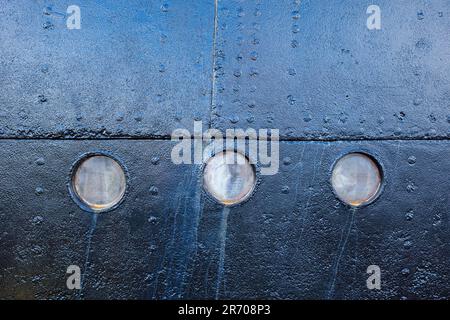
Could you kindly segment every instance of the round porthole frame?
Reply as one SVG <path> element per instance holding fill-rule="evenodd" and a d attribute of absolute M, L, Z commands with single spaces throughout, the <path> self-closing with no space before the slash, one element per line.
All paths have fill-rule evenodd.
<path fill-rule="evenodd" d="M 78 206 L 81 210 L 91 213 L 98 214 L 102 214 L 113 211 L 119 207 L 125 200 L 128 194 L 129 190 L 129 174 L 127 169 L 121 160 L 117 157 L 108 152 L 102 151 L 94 151 L 90 152 L 87 152 L 78 157 L 78 159 L 72 164 L 71 169 L 68 176 L 67 185 L 69 194 L 72 199 Z M 86 160 L 95 156 L 102 156 L 107 157 L 115 161 L 120 167 L 122 169 L 125 176 L 125 189 L 123 195 L 119 201 L 111 207 L 104 209 L 100 210 L 96 210 L 92 208 L 86 203 L 82 200 L 78 194 L 74 189 L 73 183 L 73 179 L 80 165 Z"/>
<path fill-rule="evenodd" d="M 340 153 L 338 157 L 332 162 L 331 167 L 329 171 L 329 176 L 328 183 L 331 190 L 335 198 L 342 204 L 349 208 L 363 208 L 373 204 L 380 198 L 384 190 L 386 182 L 385 168 L 380 156 L 374 152 L 369 151 L 365 149 L 357 148 L 350 148 L 352 149 L 347 149 Z M 369 158 L 375 165 L 379 171 L 380 177 L 380 184 L 378 189 L 374 196 L 373 196 L 367 201 L 359 205 L 355 206 L 342 200 L 336 192 L 333 186 L 332 179 L 334 169 L 338 162 L 346 156 L 351 154 L 360 154 L 365 156 Z"/>
<path fill-rule="evenodd" d="M 216 152 L 215 152 L 213 148 L 205 151 L 204 155 L 208 154 L 203 162 L 200 169 L 200 176 L 202 188 L 204 193 L 208 199 L 216 204 L 229 208 L 240 206 L 244 204 L 252 198 L 256 192 L 258 188 L 260 181 L 260 169 L 258 164 L 255 159 L 251 160 L 247 152 L 239 148 L 227 148 L 225 147 Z M 252 188 L 243 199 L 238 202 L 230 204 L 225 204 L 221 202 L 210 193 L 206 188 L 204 181 L 204 172 L 208 163 L 210 159 L 219 154 L 229 152 L 238 153 L 246 159 L 252 168 L 255 176 L 255 181 Z"/>

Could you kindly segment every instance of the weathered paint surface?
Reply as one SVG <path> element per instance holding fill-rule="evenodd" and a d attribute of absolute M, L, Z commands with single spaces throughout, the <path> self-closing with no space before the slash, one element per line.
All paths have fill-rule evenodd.
<path fill-rule="evenodd" d="M 450 146 L 448 141 L 306 142 L 284 142 L 281 146 L 283 161 L 279 175 L 261 177 L 254 196 L 246 202 L 231 208 L 225 221 L 222 206 L 215 203 L 202 192 L 199 167 L 174 165 L 169 156 L 173 143 L 165 141 L 1 141 L 0 167 L 15 170 L 3 170 L 0 186 L 0 221 L 1 282 L 0 295 L 4 298 L 216 298 L 328 298 L 449 298 L 449 253 L 448 210 L 449 206 L 448 181 Z M 91 150 L 114 153 L 127 169 L 129 176 L 129 186 L 125 200 L 117 210 L 96 216 L 81 210 L 69 197 L 66 184 L 73 160 Z M 385 169 L 385 185 L 379 199 L 369 206 L 355 210 L 346 207 L 334 196 L 329 181 L 331 168 L 337 157 L 355 148 L 372 151 Z M 65 289 L 66 269 L 71 264 L 79 265 L 85 274 L 82 293 Z M 371 291 L 366 288 L 366 268 L 374 263 L 382 269 L 382 291 Z"/>
<path fill-rule="evenodd" d="M 366 27 L 366 4 L 352 0 L 343 2 L 307 1 L 93 1 L 81 3 L 82 29 L 66 30 L 64 16 L 66 1 L 0 1 L 0 298 L 78 299 L 109 298 L 183 299 L 188 298 L 266 298 L 311 299 L 450 298 L 449 226 L 450 118 L 450 6 L 448 1 L 377 1 L 382 10 L 382 31 L 369 31 Z M 217 128 L 279 128 L 282 135 L 280 172 L 273 176 L 259 176 L 256 190 L 247 202 L 225 210 L 202 191 L 200 166 L 174 165 L 169 156 L 174 143 L 166 140 L 174 128 L 192 128 L 194 119 Z M 72 165 L 87 152 L 105 152 L 113 155 L 127 168 L 128 186 L 125 200 L 116 210 L 102 214 L 85 213 L 71 198 L 67 186 Z M 335 196 L 329 183 L 333 162 L 350 151 L 367 151 L 379 161 L 385 173 L 382 194 L 373 204 L 354 210 L 342 204 Z M 66 289 L 67 266 L 78 265 L 82 271 L 82 291 Z M 366 289 L 367 269 L 371 264 L 380 266 L 382 273 L 381 291 Z"/>
<path fill-rule="evenodd" d="M 1 56 L 0 137 L 72 137 L 151 136 L 156 137 L 170 134 L 175 128 L 190 127 L 194 118 L 208 123 L 211 97 L 211 70 L 214 15 L 214 3 L 210 1 L 180 1 L 167 7 L 158 1 L 80 1 L 81 30 L 69 30 L 66 26 L 67 1 L 2 1 L 0 3 Z"/>
<path fill-rule="evenodd" d="M 382 10 L 381 31 L 368 30 L 366 24 L 368 3 L 357 0 L 337 1 L 219 1 L 218 13 L 215 69 L 216 77 L 213 116 L 213 124 L 221 128 L 236 127 L 278 128 L 285 139 L 406 138 L 437 138 L 450 136 L 450 63 L 450 7 L 448 1 L 396 1 L 386 0 L 374 1 Z"/>

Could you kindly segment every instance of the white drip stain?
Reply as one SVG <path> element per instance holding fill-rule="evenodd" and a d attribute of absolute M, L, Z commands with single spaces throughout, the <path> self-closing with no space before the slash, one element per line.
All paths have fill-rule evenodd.
<path fill-rule="evenodd" d="M 336 279 L 338 274 L 340 261 L 345 250 L 349 236 L 351 232 L 353 224 L 355 214 L 358 208 L 354 207 L 350 209 L 349 223 L 348 221 L 347 231 L 344 227 L 342 232 L 338 250 L 339 250 L 333 270 L 333 277 L 331 285 L 327 295 L 327 299 L 331 299 L 334 293 Z M 344 234 L 345 232 L 345 236 L 344 238 Z"/>
<path fill-rule="evenodd" d="M 312 186 L 313 186 L 316 179 L 317 172 L 317 168 L 321 168 L 320 167 L 322 163 L 324 152 L 326 148 L 329 145 L 327 141 L 323 146 L 320 156 L 319 161 L 314 164 L 313 170 L 313 174 L 311 182 L 310 181 L 311 190 L 309 190 L 308 196 L 305 207 L 304 208 L 300 223 L 301 224 L 301 228 L 300 235 L 298 239 L 298 244 L 300 244 L 301 241 L 303 236 L 306 221 L 309 210 L 310 201 L 313 195 L 313 191 Z M 297 246 L 297 251 L 299 250 L 300 246 L 301 245 L 298 245 Z"/>
<path fill-rule="evenodd" d="M 195 194 L 192 206 L 193 206 L 194 218 L 190 227 L 191 228 L 192 236 L 188 241 L 191 245 L 189 249 L 189 253 L 187 261 L 187 265 L 185 270 L 182 274 L 182 278 L 181 283 L 179 297 L 181 299 L 185 291 L 189 281 L 186 280 L 186 277 L 190 278 L 192 276 L 191 269 L 197 257 L 198 243 L 198 229 L 200 221 L 201 216 L 203 212 L 203 204 L 201 200 L 202 180 L 198 178 L 198 167 L 194 167 L 192 171 L 192 179 L 196 179 L 196 183 Z"/>
<path fill-rule="evenodd" d="M 225 251 L 226 245 L 226 234 L 227 230 L 228 216 L 230 211 L 230 207 L 224 206 L 222 213 L 221 221 L 219 230 L 218 239 L 220 243 L 220 247 L 218 269 L 217 274 L 216 293 L 215 297 L 217 301 L 219 298 L 220 288 L 223 282 L 224 270 Z"/>
<path fill-rule="evenodd" d="M 90 228 L 87 237 L 87 245 L 85 255 L 85 261 L 80 281 L 81 287 L 80 291 L 79 292 L 79 299 L 82 295 L 83 288 L 84 286 L 84 281 L 87 274 L 91 247 L 91 242 L 97 223 L 98 214 L 97 213 L 93 213 Z"/>
<path fill-rule="evenodd" d="M 175 192 L 178 196 L 175 200 L 174 213 L 171 218 L 167 215 L 164 223 L 165 229 L 169 229 L 168 223 L 173 219 L 173 224 L 171 228 L 171 239 L 166 246 L 163 254 L 160 260 L 159 265 L 151 291 L 150 295 L 154 300 L 157 296 L 158 286 L 161 281 L 164 285 L 164 293 L 163 297 L 168 297 L 181 299 L 189 288 L 188 286 L 192 273 L 193 266 L 197 255 L 199 221 L 203 211 L 203 203 L 201 200 L 201 181 L 198 177 L 198 167 L 194 166 L 191 171 L 185 174 L 183 181 L 178 184 L 177 192 Z M 164 274 L 166 279 L 159 281 L 160 274 Z M 190 192 L 195 189 L 194 195 Z"/>
<path fill-rule="evenodd" d="M 154 283 L 152 297 L 154 299 L 156 298 L 159 282 L 159 276 L 165 269 L 164 265 L 167 263 L 171 264 L 171 257 L 168 258 L 167 256 L 171 251 L 174 246 L 175 241 L 176 223 L 179 211 L 180 211 L 181 205 L 184 196 L 185 200 L 185 187 L 188 179 L 188 175 L 186 174 L 183 179 L 183 181 L 178 184 L 177 191 L 174 193 L 179 196 L 174 201 L 175 206 L 174 207 L 173 223 L 170 242 L 166 246 L 163 254 L 160 261 L 158 271 L 155 278 Z M 170 215 L 168 213 L 165 220 L 164 227 L 165 231 L 168 228 L 169 218 Z M 165 290 L 167 290 L 168 282 L 168 276 L 167 274 L 164 282 L 166 283 Z M 171 271 L 169 268 L 169 273 Z"/>

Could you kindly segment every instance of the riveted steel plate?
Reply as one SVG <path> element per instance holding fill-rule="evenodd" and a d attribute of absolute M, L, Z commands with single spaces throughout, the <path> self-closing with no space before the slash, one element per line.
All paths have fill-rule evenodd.
<path fill-rule="evenodd" d="M 259 176 L 255 193 L 244 203 L 227 209 L 208 198 L 201 187 L 201 170 L 198 166 L 174 165 L 169 156 L 174 143 L 167 141 L 102 140 L 98 141 L 2 140 L 0 144 L 0 166 L 3 170 L 0 182 L 0 298 L 51 298 L 55 299 L 132 298 L 172 299 L 179 298 L 355 298 L 412 298 L 450 298 L 449 272 L 450 236 L 448 230 L 449 187 L 448 182 L 450 147 L 449 141 L 298 142 L 283 142 L 280 147 L 281 159 L 280 173 L 272 176 Z M 80 157 L 89 152 L 105 152 L 117 158 L 127 171 L 128 187 L 124 202 L 116 209 L 96 216 L 81 210 L 69 195 L 67 184 L 72 166 Z M 334 162 L 349 151 L 367 151 L 379 162 L 384 174 L 383 190 L 376 201 L 366 207 L 352 209 L 344 205 L 335 197 L 330 184 L 330 175 Z M 82 291 L 66 289 L 68 265 L 78 265 L 82 269 Z M 367 290 L 367 268 L 370 264 L 381 267 L 382 281 L 380 290 Z"/>
<path fill-rule="evenodd" d="M 217 31 L 215 53 L 213 117 L 213 126 L 224 129 L 230 127 L 277 128 L 285 139 L 406 138 L 448 138 L 450 134 L 450 15 L 450 3 L 444 0 L 422 1 L 399 1 L 381 0 L 374 3 L 381 11 L 381 30 L 369 30 L 367 26 L 369 3 L 354 0 L 344 1 L 308 1 L 285 0 L 281 1 L 218 1 Z"/>
<path fill-rule="evenodd" d="M 65 1 L 9 1 L 1 0 L 0 8 L 0 137 L 62 137 L 161 136 L 168 135 L 176 128 L 191 127 L 193 119 L 209 121 L 211 94 L 211 74 L 214 16 L 214 1 L 182 1 L 168 3 L 159 1 L 131 1 L 119 0 L 74 2 L 80 7 L 81 29 L 68 29 L 66 24 L 70 16 L 66 11 L 70 5 Z"/>

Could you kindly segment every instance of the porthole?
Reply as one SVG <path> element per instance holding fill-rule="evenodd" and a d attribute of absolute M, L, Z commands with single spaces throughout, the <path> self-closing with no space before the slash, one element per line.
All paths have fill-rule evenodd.
<path fill-rule="evenodd" d="M 228 206 L 237 204 L 243 202 L 250 196 L 254 189 L 256 184 L 256 175 L 254 166 L 248 160 L 244 155 L 238 152 L 230 151 L 224 151 L 215 155 L 208 159 L 205 165 L 203 173 L 203 181 L 204 189 L 215 199 L 219 202 Z"/>
<path fill-rule="evenodd" d="M 354 207 L 358 207 L 373 202 L 378 196 L 380 191 L 383 178 L 381 168 L 374 158 L 363 153 L 350 153 L 339 159 L 335 164 L 332 172 L 331 183 L 334 191 L 338 198 L 345 203 Z"/>
<path fill-rule="evenodd" d="M 119 162 L 109 156 L 101 154 L 95 154 L 83 158 L 76 164 L 72 173 L 70 184 L 70 191 L 76 202 L 85 210 L 96 212 L 101 212 L 109 210 L 115 207 L 121 202 L 124 197 L 126 189 L 126 174 Z"/>

